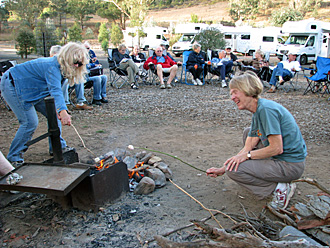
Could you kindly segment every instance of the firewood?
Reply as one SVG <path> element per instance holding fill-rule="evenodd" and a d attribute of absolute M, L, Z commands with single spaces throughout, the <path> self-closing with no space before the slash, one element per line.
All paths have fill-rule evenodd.
<path fill-rule="evenodd" d="M 301 178 L 303 179 L 299 179 L 292 181 L 295 182 L 305 182 L 315 186 L 321 190 L 329 195 L 330 195 L 330 190 L 329 190 L 322 185 L 318 183 L 315 179 L 309 178 Z"/>
<path fill-rule="evenodd" d="M 270 211 L 272 213 L 276 216 L 280 218 L 285 221 L 292 226 L 297 227 L 297 224 L 288 216 L 286 214 L 282 214 L 277 211 L 272 207 L 268 204 L 267 203 L 267 207 Z"/>

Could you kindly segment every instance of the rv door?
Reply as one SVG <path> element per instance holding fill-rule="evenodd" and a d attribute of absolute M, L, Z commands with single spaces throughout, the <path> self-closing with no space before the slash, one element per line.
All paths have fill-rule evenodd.
<path fill-rule="evenodd" d="M 327 58 L 330 54 L 330 34 L 328 33 L 323 33 L 322 36 L 323 37 L 322 40 L 321 51 L 320 55 L 321 57 L 325 57 Z"/>
<path fill-rule="evenodd" d="M 310 60 L 315 60 L 316 56 L 316 37 L 314 35 L 310 35 L 308 41 L 307 41 L 305 46 L 306 48 L 306 54 L 308 58 L 308 62 Z M 303 62 L 302 64 L 304 64 Z"/>

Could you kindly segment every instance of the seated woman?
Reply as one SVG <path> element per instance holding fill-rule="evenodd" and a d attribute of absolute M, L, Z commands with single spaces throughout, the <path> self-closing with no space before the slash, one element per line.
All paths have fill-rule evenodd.
<path fill-rule="evenodd" d="M 134 62 L 130 56 L 126 53 L 127 49 L 125 45 L 124 44 L 120 44 L 118 47 L 118 53 L 114 53 L 113 56 L 114 61 L 118 64 L 118 68 L 127 72 L 128 74 L 129 82 L 131 86 L 132 89 L 138 89 L 138 88 L 135 81 L 135 77 L 137 74 L 139 70 L 137 65 Z"/>
<path fill-rule="evenodd" d="M 147 76 L 147 72 L 148 71 L 144 70 L 143 65 L 146 60 L 146 58 L 145 54 L 140 52 L 140 49 L 138 45 L 135 45 L 133 49 L 133 50 L 130 55 L 134 63 L 138 66 L 139 70 L 138 75 L 141 77 L 142 81 L 145 81 Z"/>
<path fill-rule="evenodd" d="M 263 52 L 260 49 L 255 52 L 255 58 L 254 58 L 251 60 L 245 60 L 241 59 L 237 60 L 237 61 L 242 63 L 240 67 L 240 68 L 242 71 L 251 70 L 255 72 L 258 76 L 260 78 L 263 80 L 268 81 L 267 78 L 268 73 L 269 75 L 269 62 L 265 60 L 265 56 Z"/>
<path fill-rule="evenodd" d="M 203 84 L 200 79 L 201 74 L 203 71 L 204 65 L 205 63 L 203 55 L 201 53 L 201 45 L 196 43 L 197 44 L 193 44 L 192 48 L 193 50 L 189 55 L 187 62 L 187 66 L 188 70 L 192 73 L 193 77 L 192 81 L 194 85 L 203 85 Z"/>

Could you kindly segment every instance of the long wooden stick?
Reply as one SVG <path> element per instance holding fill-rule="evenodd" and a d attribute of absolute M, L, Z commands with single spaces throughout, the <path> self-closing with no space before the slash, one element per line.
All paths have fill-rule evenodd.
<path fill-rule="evenodd" d="M 295 182 L 305 182 L 307 183 L 315 186 L 324 192 L 330 195 L 330 190 L 329 190 L 322 185 L 317 182 L 317 180 L 310 178 L 301 178 L 303 179 L 299 179 L 292 181 Z"/>

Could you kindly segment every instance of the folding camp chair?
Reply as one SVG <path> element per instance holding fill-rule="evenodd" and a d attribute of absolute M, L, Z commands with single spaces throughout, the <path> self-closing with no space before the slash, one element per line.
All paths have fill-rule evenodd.
<path fill-rule="evenodd" d="M 217 65 L 209 64 L 207 66 L 208 72 L 207 74 L 208 80 L 210 83 L 214 83 L 216 76 L 220 82 L 221 81 L 220 76 L 221 76 L 219 71 L 217 69 L 216 71 Z M 213 58 L 217 58 L 219 57 L 218 52 L 219 51 L 207 50 L 207 60 L 208 60 L 210 64 Z M 226 71 L 226 75 L 225 76 L 227 79 L 228 82 L 232 77 L 233 73 L 233 70 L 229 71 Z"/>
<path fill-rule="evenodd" d="M 84 95 L 88 104 L 91 105 L 93 100 L 93 91 L 94 93 L 93 85 L 93 81 L 86 81 L 84 84 Z M 70 86 L 68 89 L 69 99 L 70 104 L 75 107 L 77 103 L 77 99 L 76 95 L 75 88 L 74 86 Z"/>
<path fill-rule="evenodd" d="M 310 90 L 312 93 L 319 93 L 323 95 L 326 93 L 330 93 L 329 88 L 329 75 L 328 77 L 330 70 L 330 58 L 321 57 L 317 57 L 316 65 L 316 69 L 304 68 L 304 76 L 306 79 L 308 84 L 303 94 L 307 94 Z M 317 72 L 313 75 L 309 77 L 305 75 L 305 70 L 315 71 Z"/>
<path fill-rule="evenodd" d="M 181 75 L 181 82 L 183 82 L 182 78 L 183 76 L 183 72 L 185 75 L 185 84 L 190 85 L 195 85 L 191 82 L 192 80 L 193 79 L 189 79 L 189 75 L 193 76 L 187 67 L 187 61 L 191 52 L 193 52 L 190 50 L 188 51 L 184 51 L 182 57 L 183 55 L 183 61 Z M 204 73 L 204 66 L 203 64 L 203 68 L 202 79 L 203 85 L 205 84 Z"/>
<path fill-rule="evenodd" d="M 157 85 L 161 82 L 159 82 L 159 78 L 157 74 L 157 70 L 155 66 L 149 66 L 150 69 L 148 71 L 148 81 L 150 85 Z M 164 83 L 166 83 L 170 74 L 171 73 L 167 73 L 163 72 L 163 77 Z M 154 55 L 154 51 L 153 49 L 149 49 L 148 54 L 149 52 L 149 57 L 152 57 Z M 173 81 L 172 84 L 173 86 Z"/>
<path fill-rule="evenodd" d="M 113 56 L 115 53 L 119 53 L 118 48 L 113 48 L 115 49 L 109 48 L 108 49 L 108 59 L 110 74 L 110 79 L 109 77 L 110 85 L 119 89 L 119 88 L 123 87 L 127 82 L 128 85 L 128 75 L 127 71 L 118 68 L 118 66 L 119 66 L 113 58 Z M 127 48 L 126 53 L 129 54 L 129 50 Z"/>

